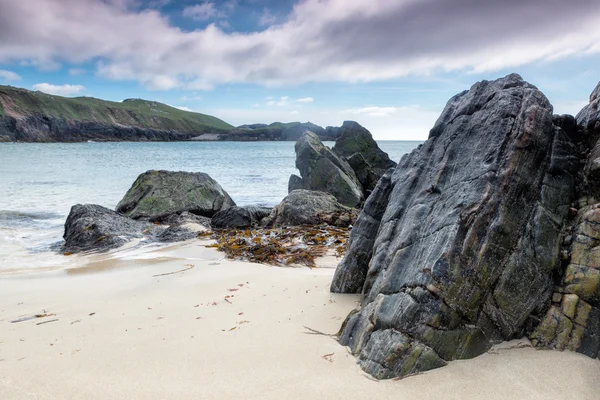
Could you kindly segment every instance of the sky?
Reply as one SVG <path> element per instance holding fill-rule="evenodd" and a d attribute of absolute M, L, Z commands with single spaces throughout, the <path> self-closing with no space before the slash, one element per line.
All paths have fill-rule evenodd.
<path fill-rule="evenodd" d="M 543 91 L 553 104 L 555 113 L 576 114 L 588 101 L 589 95 L 600 80 L 600 0 L 587 0 L 208 0 L 0 0 L 0 83 L 65 96 L 90 96 L 115 101 L 133 97 L 154 100 L 187 110 L 213 115 L 237 126 L 245 123 L 307 121 L 322 125 L 340 126 L 344 120 L 357 120 L 381 140 L 424 140 L 449 98 L 478 81 L 496 79 L 514 71 Z"/>

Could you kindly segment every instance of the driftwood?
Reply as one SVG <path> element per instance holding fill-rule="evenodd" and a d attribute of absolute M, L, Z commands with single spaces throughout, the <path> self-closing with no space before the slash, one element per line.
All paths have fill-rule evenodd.
<path fill-rule="evenodd" d="M 182 272 L 184 272 L 193 268 L 194 268 L 194 265 L 192 265 L 187 268 L 180 270 L 167 273 L 160 274 L 154 275 L 153 276 L 153 277 L 157 277 L 169 275 L 176 274 Z"/>

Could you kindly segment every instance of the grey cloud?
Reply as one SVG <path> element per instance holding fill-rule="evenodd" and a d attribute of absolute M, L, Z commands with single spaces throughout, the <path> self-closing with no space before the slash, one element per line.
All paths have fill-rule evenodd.
<path fill-rule="evenodd" d="M 404 0 L 307 0 L 296 5 L 286 22 L 255 33 L 226 33 L 213 24 L 199 31 L 186 32 L 170 25 L 167 17 L 155 10 L 132 7 L 139 0 L 39 0 L 34 8 L 24 2 L 0 0 L 0 63 L 24 62 L 41 67 L 58 63 L 98 60 L 97 73 L 110 79 L 136 80 L 158 90 L 182 87 L 201 89 L 228 82 L 287 83 L 330 80 L 345 81 L 368 81 L 443 70 L 491 70 L 576 54 L 600 52 L 600 2 L 589 0 Z"/>

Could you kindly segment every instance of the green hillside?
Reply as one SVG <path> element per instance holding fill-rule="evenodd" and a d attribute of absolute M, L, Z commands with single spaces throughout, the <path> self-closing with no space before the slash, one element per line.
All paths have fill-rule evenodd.
<path fill-rule="evenodd" d="M 0 115 L 6 115 L 15 117 L 36 115 L 82 121 L 90 121 L 102 123 L 187 132 L 225 131 L 231 129 L 233 126 L 213 116 L 180 110 L 162 103 L 139 99 L 128 99 L 121 102 L 107 101 L 90 97 L 81 97 L 69 98 L 47 94 L 9 86 L 0 86 Z"/>

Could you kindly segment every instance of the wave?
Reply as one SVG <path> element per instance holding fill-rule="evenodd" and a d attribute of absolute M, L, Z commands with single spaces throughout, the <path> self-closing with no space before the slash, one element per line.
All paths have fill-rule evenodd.
<path fill-rule="evenodd" d="M 0 221 L 5 220 L 50 220 L 63 218 L 63 215 L 55 212 L 46 212 L 42 211 L 36 212 L 25 211 L 11 210 L 0 210 Z"/>

